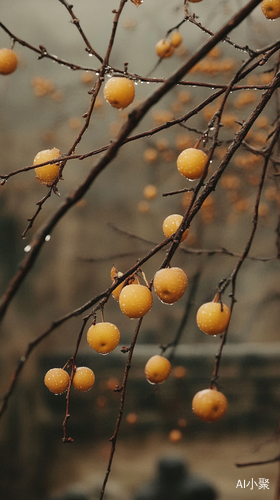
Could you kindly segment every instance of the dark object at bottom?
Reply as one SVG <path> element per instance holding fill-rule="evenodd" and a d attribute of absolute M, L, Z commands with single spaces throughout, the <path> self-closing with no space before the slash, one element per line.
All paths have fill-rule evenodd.
<path fill-rule="evenodd" d="M 185 463 L 180 457 L 167 456 L 160 459 L 158 463 L 158 472 L 156 477 L 141 488 L 139 490 L 134 497 L 134 500 L 217 500 L 217 493 L 213 486 L 209 484 L 204 480 L 189 473 L 188 469 Z"/>

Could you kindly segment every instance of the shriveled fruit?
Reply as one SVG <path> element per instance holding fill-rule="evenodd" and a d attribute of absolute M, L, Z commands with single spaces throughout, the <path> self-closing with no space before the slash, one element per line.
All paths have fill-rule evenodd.
<path fill-rule="evenodd" d="M 43 166 L 35 168 L 36 177 L 40 183 L 47 185 L 52 185 L 59 175 L 60 165 L 59 163 L 53 163 L 51 164 L 47 164 Z M 60 150 L 54 147 L 53 149 L 49 149 L 41 151 L 34 157 L 33 165 L 37 165 L 45 162 L 53 160 L 61 156 Z"/>
<path fill-rule="evenodd" d="M 179 172 L 185 177 L 190 180 L 194 180 L 200 178 L 204 172 L 208 161 L 208 157 L 205 152 L 199 149 L 195 148 L 187 148 L 180 153 L 177 159 L 177 167 Z"/>
<path fill-rule="evenodd" d="M 67 389 L 69 384 L 70 378 L 68 372 L 61 368 L 52 368 L 46 373 L 44 378 L 44 382 L 47 388 L 53 393 L 57 395 L 60 394 L 64 393 Z"/>
<path fill-rule="evenodd" d="M 127 107 L 133 102 L 135 95 L 135 86 L 133 81 L 128 78 L 124 77 L 119 77 L 115 76 L 108 79 L 104 87 L 104 96 L 107 102 L 113 107 L 118 109 L 122 109 Z"/>
<path fill-rule="evenodd" d="M 113 290 L 112 295 L 115 299 L 115 300 L 119 301 L 119 296 L 122 289 L 123 288 L 126 281 L 125 279 L 122 283 L 121 283 Z M 138 280 L 137 276 L 133 275 L 134 276 L 129 277 L 128 282 L 130 284 L 139 284 L 139 280 Z M 121 272 L 117 272 L 115 276 L 116 277 L 120 277 L 124 274 Z"/>
<path fill-rule="evenodd" d="M 120 339 L 120 333 L 118 328 L 113 324 L 109 322 L 102 322 L 94 324 L 90 327 L 87 333 L 87 340 L 90 346 L 97 352 L 101 354 L 106 354 L 112 351 L 116 348 L 119 343 Z"/>
<path fill-rule="evenodd" d="M 230 317 L 230 309 L 226 304 L 222 304 L 218 302 L 209 302 L 200 306 L 197 312 L 196 319 L 197 324 L 200 329 L 205 333 L 209 335 L 215 335 L 223 333 L 226 329 L 228 325 Z"/>
<path fill-rule="evenodd" d="M 261 5 L 261 9 L 263 13 L 267 19 L 272 20 L 276 19 L 280 17 L 280 1 L 278 0 L 262 0 Z"/>
<path fill-rule="evenodd" d="M 152 306 L 153 302 L 153 297 L 151 292 L 148 287 L 140 284 L 132 284 L 124 287 L 121 292 L 119 298 L 119 303 L 121 311 L 127 316 L 132 319 L 143 317 L 145 315 L 149 312 Z"/>
<path fill-rule="evenodd" d="M 167 58 L 171 57 L 174 52 L 174 45 L 172 45 L 171 41 L 167 39 L 163 39 L 159 41 L 158 41 L 156 45 L 156 51 L 157 55 L 161 58 Z"/>
<path fill-rule="evenodd" d="M 218 420 L 223 417 L 227 409 L 228 404 L 227 399 L 224 394 L 214 389 L 207 388 L 195 394 L 192 403 L 192 409 L 196 416 L 202 420 L 206 422 L 212 422 Z"/>
<path fill-rule="evenodd" d="M 18 65 L 18 58 L 16 54 L 12 49 L 3 48 L 1 49 L 0 50 L 0 74 L 5 75 L 7 75 L 13 73 L 16 69 Z"/>
<path fill-rule="evenodd" d="M 81 392 L 85 392 L 90 390 L 93 386 L 95 381 L 95 377 L 94 373 L 90 368 L 86 367 L 78 367 L 75 372 L 72 383 L 75 389 Z"/>
<path fill-rule="evenodd" d="M 183 216 L 179 214 L 172 214 L 165 218 L 164 222 L 163 223 L 163 232 L 164 234 L 167 238 L 173 235 L 177 230 L 181 224 L 182 220 L 183 220 Z M 183 233 L 181 238 L 181 242 L 185 240 L 187 237 L 189 230 L 190 229 L 186 229 Z"/>
<path fill-rule="evenodd" d="M 166 304 L 172 304 L 177 301 L 182 297 L 185 292 L 188 283 L 188 279 L 185 273 L 181 268 L 175 267 L 161 269 L 155 273 L 153 282 L 154 290 L 156 294 L 161 301 Z"/>
<path fill-rule="evenodd" d="M 154 384 L 159 384 L 164 382 L 168 377 L 171 371 L 171 364 L 169 360 L 161 355 L 153 355 L 147 362 L 145 366 L 145 374 L 147 379 L 149 383 Z"/>

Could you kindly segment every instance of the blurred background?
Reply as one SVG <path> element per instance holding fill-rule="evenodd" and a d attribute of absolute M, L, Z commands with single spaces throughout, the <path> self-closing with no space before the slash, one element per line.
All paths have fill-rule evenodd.
<path fill-rule="evenodd" d="M 279 362 L 279 262 L 277 258 L 277 232 L 279 212 L 279 197 L 273 169 L 269 170 L 260 205 L 259 224 L 250 255 L 238 275 L 236 291 L 237 300 L 221 362 L 219 386 L 229 400 L 228 412 L 221 421 L 211 424 L 201 423 L 191 412 L 191 400 L 195 393 L 209 385 L 220 340 L 203 334 L 195 324 L 195 313 L 202 303 L 213 299 L 219 282 L 230 274 L 245 246 L 251 231 L 254 204 L 261 171 L 261 161 L 244 149 L 235 155 L 215 192 L 209 197 L 190 227 L 189 235 L 171 262 L 184 269 L 189 279 L 188 291 L 179 302 L 170 308 L 155 298 L 152 310 L 143 321 L 129 376 L 123 419 L 105 499 L 132 500 L 139 487 L 155 476 L 159 457 L 175 454 L 187 461 L 192 472 L 212 484 L 221 499 L 252 498 L 251 485 L 241 489 L 237 484 L 267 478 L 271 489 L 263 494 L 272 499 L 277 477 L 278 463 L 240 469 L 234 463 L 269 459 L 278 454 Z M 76 309 L 106 289 L 111 284 L 110 271 L 114 264 L 123 273 L 164 238 L 161 223 L 171 213 L 184 214 L 189 202 L 188 195 L 165 196 L 161 194 L 193 186 L 176 170 L 176 158 L 184 148 L 194 146 L 216 108 L 212 103 L 187 122 L 124 145 L 115 159 L 98 178 L 86 195 L 58 224 L 8 310 L 1 327 L 0 377 L 2 398 L 6 392 L 19 358 L 25 353 L 28 343 L 48 329 L 52 322 Z M 1 498 L 8 500 L 63 498 L 70 491 L 89 500 L 98 499 L 107 467 L 113 433 L 120 403 L 120 394 L 113 389 L 121 383 L 127 356 L 118 349 L 106 357 L 91 351 L 83 337 L 76 364 L 90 366 L 97 376 L 94 388 L 86 394 L 72 393 L 70 404 L 69 434 L 74 438 L 73 444 L 62 444 L 62 424 L 65 413 L 65 396 L 54 397 L 43 384 L 44 375 L 50 367 L 63 366 L 73 354 L 83 318 L 79 316 L 66 322 L 37 346 L 25 366 L 0 426 L 1 478 Z M 19 66 L 14 74 L 0 78 L 0 174 L 5 174 L 32 164 L 37 151 L 55 147 L 66 154 L 81 130 L 91 97 L 88 93 L 96 80 L 95 71 L 74 71 L 46 59 L 39 60 L 34 52 L 16 42 Z M 110 61 L 112 68 L 122 69 L 128 61 L 128 71 L 137 75 L 163 78 L 168 76 L 207 39 L 208 35 L 193 24 L 186 22 L 179 28 L 184 41 L 171 58 L 158 62 L 154 45 L 184 19 L 182 1 L 145 0 L 139 8 L 128 1 L 121 17 Z M 0 290 L 2 295 L 25 255 L 36 231 L 82 181 L 98 159 L 99 155 L 83 160 L 68 161 L 59 187 L 60 197 L 53 194 L 24 238 L 22 234 L 36 210 L 36 204 L 48 191 L 36 180 L 33 170 L 11 177 L 0 191 Z M 41 45 L 61 59 L 98 71 L 99 61 L 86 53 L 84 43 L 64 6 L 58 0 L 0 0 L 0 20 L 14 35 L 36 47 Z M 193 109 L 214 90 L 198 86 L 199 82 L 226 84 L 248 54 L 226 43 L 222 43 L 205 59 L 205 64 L 188 75 L 191 86 L 175 88 L 153 108 L 132 134 L 150 130 Z M 153 91 L 158 84 L 136 82 L 136 99 L 130 109 L 121 111 L 111 108 L 100 94 L 90 126 L 77 149 L 76 154 L 86 153 L 108 144 L 117 133 L 130 110 Z M 80 0 L 73 9 L 94 49 L 104 57 L 118 0 L 96 1 Z M 211 170 L 215 169 L 228 143 L 261 97 L 262 89 L 233 92 L 225 112 L 221 140 Z M 258 8 L 230 37 L 239 45 L 257 49 L 274 42 L 279 34 L 279 21 L 268 22 Z M 190 311 L 172 362 L 173 369 L 170 378 L 158 387 L 148 384 L 144 375 L 144 366 L 149 357 L 174 339 L 189 302 Z M 247 2 L 217 0 L 188 5 L 203 25 L 214 32 Z M 272 100 L 253 128 L 248 140 L 252 146 L 263 147 L 276 118 L 277 102 Z M 112 297 L 105 308 L 105 319 L 118 325 L 121 332 L 121 345 L 130 346 L 136 324 L 121 314 L 117 303 Z M 265 85 L 272 79 L 273 59 L 250 75 L 245 83 L 249 85 Z M 149 282 L 165 257 L 165 249 L 145 264 L 143 270 Z M 0 47 L 11 47 L 11 39 L 0 29 Z M 228 289 L 223 299 L 229 305 Z M 234 255 L 221 253 L 223 247 Z"/>

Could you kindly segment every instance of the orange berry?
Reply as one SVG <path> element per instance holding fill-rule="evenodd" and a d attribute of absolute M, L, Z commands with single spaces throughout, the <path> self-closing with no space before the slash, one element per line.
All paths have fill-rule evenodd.
<path fill-rule="evenodd" d="M 196 416 L 202 420 L 206 422 L 210 422 L 218 420 L 224 415 L 227 409 L 228 404 L 227 399 L 224 394 L 220 392 L 215 389 L 205 389 L 195 394 L 192 403 L 192 409 Z"/>
<path fill-rule="evenodd" d="M 176 232 L 180 225 L 183 219 L 183 216 L 178 214 L 172 214 L 165 218 L 164 222 L 163 223 L 163 232 L 164 234 L 167 238 L 171 236 Z M 182 235 L 181 240 L 181 242 L 185 240 L 187 237 L 189 230 L 190 229 L 186 229 Z"/>
<path fill-rule="evenodd" d="M 185 177 L 190 180 L 194 180 L 199 178 L 203 174 L 208 161 L 208 157 L 204 151 L 194 148 L 187 148 L 181 152 L 177 159 L 177 167 L 180 173 Z"/>
<path fill-rule="evenodd" d="M 165 151 L 168 147 L 169 143 L 167 139 L 165 138 L 159 138 L 156 142 L 156 146 L 159 151 Z"/>
<path fill-rule="evenodd" d="M 138 417 L 136 413 L 132 412 L 130 413 L 128 413 L 126 417 L 126 422 L 133 425 L 134 424 L 137 422 Z"/>
<path fill-rule="evenodd" d="M 107 322 L 101 322 L 91 326 L 87 333 L 87 340 L 90 346 L 97 352 L 101 354 L 106 354 L 112 351 L 116 348 L 119 343 L 120 339 L 120 333 L 118 328 L 114 324 Z"/>
<path fill-rule="evenodd" d="M 81 392 L 85 392 L 90 390 L 93 386 L 95 381 L 95 377 L 94 373 L 90 368 L 86 367 L 80 367 L 76 369 L 73 379 L 72 383 L 75 389 Z"/>
<path fill-rule="evenodd" d="M 64 393 L 67 389 L 69 384 L 70 378 L 68 372 L 61 368 L 51 368 L 46 374 L 44 378 L 44 382 L 47 388 L 53 393 L 57 395 L 60 394 Z"/>
<path fill-rule="evenodd" d="M 177 267 L 163 268 L 156 272 L 153 282 L 154 289 L 156 294 L 161 301 L 166 304 L 172 304 L 180 299 L 183 295 L 187 287 L 188 279 L 186 275 L 182 269 Z"/>
<path fill-rule="evenodd" d="M 261 5 L 261 9 L 266 18 L 272 20 L 276 19 L 280 17 L 280 4 L 279 0 L 262 0 Z"/>
<path fill-rule="evenodd" d="M 180 442 L 182 440 L 183 436 L 182 432 L 178 429 L 174 429 L 170 431 L 169 436 L 169 441 L 172 442 Z"/>
<path fill-rule="evenodd" d="M 12 73 L 16 70 L 18 63 L 18 58 L 14 51 L 11 49 L 3 48 L 1 49 L 0 50 L 0 74 L 5 75 L 7 75 Z"/>
<path fill-rule="evenodd" d="M 187 374 L 187 369 L 183 366 L 182 366 L 179 365 L 174 367 L 172 372 L 174 377 L 180 379 L 184 378 Z"/>
<path fill-rule="evenodd" d="M 160 355 L 153 355 L 147 362 L 145 366 L 145 374 L 147 379 L 149 383 L 154 384 L 159 384 L 164 382 L 168 377 L 171 371 L 171 365 L 170 361 L 166 358 Z"/>
<path fill-rule="evenodd" d="M 58 176 L 59 175 L 60 165 L 59 163 L 55 163 L 51 164 L 47 164 L 41 167 L 35 168 L 36 177 L 39 181 L 41 183 L 46 185 L 50 185 L 54 183 Z M 40 152 L 34 157 L 33 165 L 37 165 L 46 161 L 53 160 L 61 156 L 61 152 L 57 148 L 53 148 L 52 150 L 48 149 Z"/>
<path fill-rule="evenodd" d="M 178 421 L 178 426 L 182 428 L 188 427 L 187 426 L 187 420 L 184 418 L 179 418 Z"/>
<path fill-rule="evenodd" d="M 120 382 L 118 378 L 114 377 L 109 377 L 109 379 L 107 380 L 105 385 L 106 389 L 113 391 L 115 391 L 116 387 L 118 387 L 120 386 Z"/>
<path fill-rule="evenodd" d="M 124 287 L 121 292 L 119 298 L 119 303 L 121 311 L 127 316 L 132 319 L 138 318 L 142 317 L 149 312 L 152 306 L 153 302 L 153 297 L 151 292 L 148 287 L 138 284 L 132 284 Z"/>
<path fill-rule="evenodd" d="M 191 99 L 191 93 L 185 90 L 181 90 L 178 94 L 178 98 L 181 103 L 188 103 Z"/>
<path fill-rule="evenodd" d="M 174 118 L 174 114 L 169 110 L 157 110 L 152 113 L 152 115 L 153 121 L 158 124 L 162 124 L 166 122 L 170 121 Z"/>
<path fill-rule="evenodd" d="M 125 77 L 113 77 L 108 79 L 104 87 L 104 96 L 107 102 L 113 107 L 118 109 L 122 109 L 127 107 L 133 102 L 135 95 L 135 86 L 133 81 Z"/>
<path fill-rule="evenodd" d="M 137 207 L 139 212 L 141 213 L 145 213 L 149 212 L 150 208 L 150 204 L 146 200 L 142 200 L 138 203 Z"/>
<path fill-rule="evenodd" d="M 154 148 L 150 147 L 150 148 L 145 149 L 143 156 L 144 160 L 148 163 L 153 163 L 157 160 L 158 156 L 158 152 L 156 148 Z"/>
<path fill-rule="evenodd" d="M 171 57 L 174 52 L 174 45 L 170 42 L 172 41 L 165 39 L 161 39 L 163 40 L 158 41 L 156 45 L 156 51 L 157 55 L 161 58 L 167 58 Z"/>
<path fill-rule="evenodd" d="M 215 335 L 223 333 L 226 329 L 228 325 L 230 317 L 230 309 L 226 304 L 222 304 L 218 302 L 209 302 L 201 305 L 197 312 L 196 320 L 197 324 L 201 331 L 209 335 Z"/>
<path fill-rule="evenodd" d="M 158 190 L 156 186 L 151 184 L 149 184 L 144 187 L 143 192 L 144 197 L 148 200 L 154 199 L 157 195 L 158 194 Z"/>
<path fill-rule="evenodd" d="M 170 38 L 171 42 L 171 43 L 174 47 L 178 47 L 182 42 L 182 36 L 179 31 L 176 31 L 172 33 Z"/>
<path fill-rule="evenodd" d="M 192 147 L 194 142 L 192 138 L 184 133 L 185 134 L 178 134 L 176 137 L 176 147 L 178 150 L 182 150 L 187 148 Z"/>

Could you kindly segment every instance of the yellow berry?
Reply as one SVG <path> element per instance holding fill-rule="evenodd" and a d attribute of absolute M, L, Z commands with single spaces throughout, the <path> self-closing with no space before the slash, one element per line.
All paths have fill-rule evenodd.
<path fill-rule="evenodd" d="M 1 49 L 0 50 L 0 74 L 5 75 L 11 74 L 12 73 L 16 70 L 18 63 L 18 58 L 16 54 L 12 49 L 3 48 Z"/>
<path fill-rule="evenodd" d="M 201 305 L 197 312 L 196 321 L 199 328 L 205 333 L 209 335 L 215 335 L 223 333 L 226 329 L 228 325 L 230 317 L 230 309 L 226 304 L 222 304 L 218 302 L 209 302 Z"/>
<path fill-rule="evenodd" d="M 127 107 L 133 102 L 135 95 L 135 86 L 133 81 L 125 77 L 113 77 L 108 79 L 104 87 L 104 96 L 107 102 L 113 107 L 118 109 L 122 109 Z"/>
<path fill-rule="evenodd" d="M 149 212 L 150 208 L 150 205 L 148 201 L 146 200 L 142 200 L 138 203 L 137 207 L 139 212 L 141 213 L 145 213 Z"/>
<path fill-rule="evenodd" d="M 172 214 L 165 218 L 164 222 L 163 223 L 163 231 L 164 235 L 168 238 L 174 234 L 176 232 L 180 225 L 183 219 L 183 216 L 178 214 Z M 182 241 L 184 241 L 187 237 L 189 230 L 190 229 L 186 229 L 182 235 L 181 240 Z"/>
<path fill-rule="evenodd" d="M 73 379 L 72 383 L 75 389 L 81 392 L 85 392 L 90 390 L 93 386 L 95 381 L 95 377 L 94 373 L 90 368 L 86 367 L 80 367 L 76 369 Z"/>
<path fill-rule="evenodd" d="M 171 371 L 171 365 L 170 361 L 166 358 L 160 355 L 153 355 L 147 362 L 145 366 L 145 374 L 147 379 L 149 383 L 154 384 L 159 384 L 164 382 L 168 377 Z"/>
<path fill-rule="evenodd" d="M 51 164 L 47 164 L 41 167 L 35 168 L 36 177 L 40 183 L 47 185 L 51 185 L 57 178 L 59 174 L 60 167 L 60 163 L 55 163 Z M 53 160 L 61 156 L 61 152 L 57 148 L 53 148 L 52 150 L 48 149 L 40 152 L 34 157 L 33 165 L 37 165 L 43 163 L 47 161 Z"/>
<path fill-rule="evenodd" d="M 192 403 L 192 409 L 196 416 L 202 420 L 206 422 L 210 422 L 218 420 L 224 415 L 227 409 L 228 404 L 227 399 L 224 394 L 220 392 L 215 389 L 205 389 L 195 394 Z"/>
<path fill-rule="evenodd" d="M 64 393 L 67 389 L 69 384 L 70 378 L 68 372 L 61 368 L 51 368 L 46 374 L 44 378 L 44 382 L 46 386 L 52 393 L 56 394 L 60 394 Z"/>
<path fill-rule="evenodd" d="M 149 312 L 152 306 L 153 302 L 153 297 L 151 292 L 148 287 L 143 285 L 137 284 L 132 284 L 124 287 L 121 292 L 119 298 L 119 303 L 121 311 L 127 316 L 132 319 L 142 317 Z"/>
<path fill-rule="evenodd" d="M 194 148 L 187 148 L 181 152 L 177 159 L 177 167 L 180 173 L 189 180 L 193 180 L 197 179 L 202 176 L 205 170 L 206 164 L 207 166 L 208 157 L 204 151 Z"/>
<path fill-rule="evenodd" d="M 156 43 L 156 51 L 157 55 L 161 58 L 167 58 L 171 57 L 174 52 L 174 46 L 169 39 L 163 39 Z"/>
<path fill-rule="evenodd" d="M 172 304 L 177 301 L 182 297 L 185 292 L 188 283 L 188 279 L 185 273 L 181 268 L 175 267 L 161 269 L 155 273 L 153 283 L 154 289 L 156 294 L 161 301 L 166 304 Z"/>
<path fill-rule="evenodd" d="M 148 200 L 154 199 L 157 195 L 158 194 L 158 190 L 156 186 L 151 184 L 149 184 L 144 187 L 143 192 L 144 197 Z"/>
<path fill-rule="evenodd" d="M 91 326 L 87 333 L 87 340 L 89 345 L 97 352 L 101 354 L 107 354 L 112 351 L 118 346 L 120 339 L 120 333 L 118 328 L 114 324 L 107 322 L 101 322 Z"/>
<path fill-rule="evenodd" d="M 150 147 L 144 150 L 143 156 L 144 160 L 148 163 L 153 163 L 157 160 L 158 156 L 158 152 L 156 148 Z"/>
<path fill-rule="evenodd" d="M 171 42 L 174 47 L 178 47 L 182 42 L 182 35 L 177 31 L 176 31 L 172 33 L 170 38 Z"/>
<path fill-rule="evenodd" d="M 280 1 L 278 0 L 262 0 L 261 5 L 261 9 L 266 18 L 272 20 L 276 19 L 280 17 Z"/>

